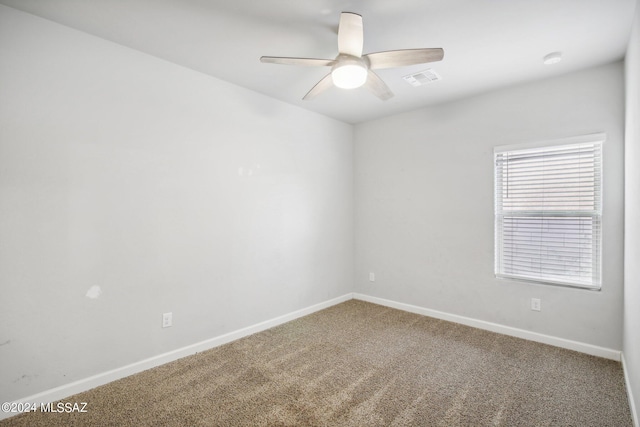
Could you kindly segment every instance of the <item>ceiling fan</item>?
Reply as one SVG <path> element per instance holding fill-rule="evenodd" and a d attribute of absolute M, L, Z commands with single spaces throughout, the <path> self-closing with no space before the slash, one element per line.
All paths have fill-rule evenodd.
<path fill-rule="evenodd" d="M 381 100 L 386 100 L 392 97 L 393 93 L 380 77 L 372 70 L 405 66 L 438 61 L 442 60 L 445 52 L 440 48 L 427 48 L 396 50 L 371 53 L 363 55 L 363 29 L 362 16 L 354 13 L 342 12 L 340 18 L 338 30 L 338 54 L 334 60 L 326 59 L 283 57 L 261 56 L 260 62 L 290 65 L 315 66 L 330 66 L 332 71 L 319 81 L 302 99 L 307 100 L 311 99 L 334 85 L 339 88 L 348 89 L 356 88 L 363 85 Z"/>

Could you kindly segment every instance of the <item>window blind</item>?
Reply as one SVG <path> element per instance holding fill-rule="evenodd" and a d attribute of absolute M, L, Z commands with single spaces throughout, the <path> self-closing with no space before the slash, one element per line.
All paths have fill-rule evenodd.
<path fill-rule="evenodd" d="M 495 149 L 495 225 L 496 239 L 495 270 L 497 276 L 600 289 L 601 282 L 602 192 L 602 138 L 593 138 L 589 141 L 521 149 Z"/>

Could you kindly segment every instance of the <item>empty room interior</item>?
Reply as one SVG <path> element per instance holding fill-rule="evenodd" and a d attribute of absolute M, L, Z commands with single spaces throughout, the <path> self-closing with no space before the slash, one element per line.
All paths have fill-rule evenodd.
<path fill-rule="evenodd" d="M 0 377 L 1 425 L 585 425 L 639 426 L 640 394 L 640 8 L 635 0 L 469 0 L 385 1 L 313 0 L 304 2 L 195 0 L 0 0 Z"/>

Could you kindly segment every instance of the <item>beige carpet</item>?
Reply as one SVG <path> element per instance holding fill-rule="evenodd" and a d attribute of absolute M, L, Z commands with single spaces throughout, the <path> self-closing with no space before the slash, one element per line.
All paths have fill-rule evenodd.
<path fill-rule="evenodd" d="M 214 349 L 182 359 L 68 398 L 64 402 L 87 402 L 87 414 L 31 413 L 4 420 L 5 426 L 313 426 L 632 426 L 620 363 L 359 301 L 352 300 L 308 316 Z"/>

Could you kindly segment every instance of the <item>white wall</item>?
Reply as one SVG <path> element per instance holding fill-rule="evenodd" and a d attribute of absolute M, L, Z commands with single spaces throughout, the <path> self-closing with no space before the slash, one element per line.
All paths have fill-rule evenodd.
<path fill-rule="evenodd" d="M 628 385 L 634 398 L 636 413 L 640 408 L 640 6 L 637 5 L 633 30 L 626 57 L 626 124 L 625 147 L 625 274 L 624 338 L 623 351 L 629 381 Z"/>
<path fill-rule="evenodd" d="M 616 350 L 622 349 L 623 265 L 623 65 L 616 63 L 597 68 L 509 88 L 460 101 L 390 117 L 358 125 L 355 138 L 356 244 L 356 291 L 377 297 Z M 574 136 L 605 131 L 609 137 L 604 146 L 604 257 L 602 290 L 598 292 L 519 282 L 494 278 L 493 146 Z M 542 298 L 542 312 L 530 311 L 531 297 Z M 368 282 L 368 272 L 376 272 L 376 282 Z"/>
<path fill-rule="evenodd" d="M 353 127 L 288 105 L 213 78 L 27 14 L 0 5 L 0 401 L 16 399 L 160 354 L 339 296 L 353 290 Z M 173 311 L 174 327 L 161 329 L 161 313 Z M 91 286 L 99 286 L 103 292 L 96 300 L 85 296 Z"/>

